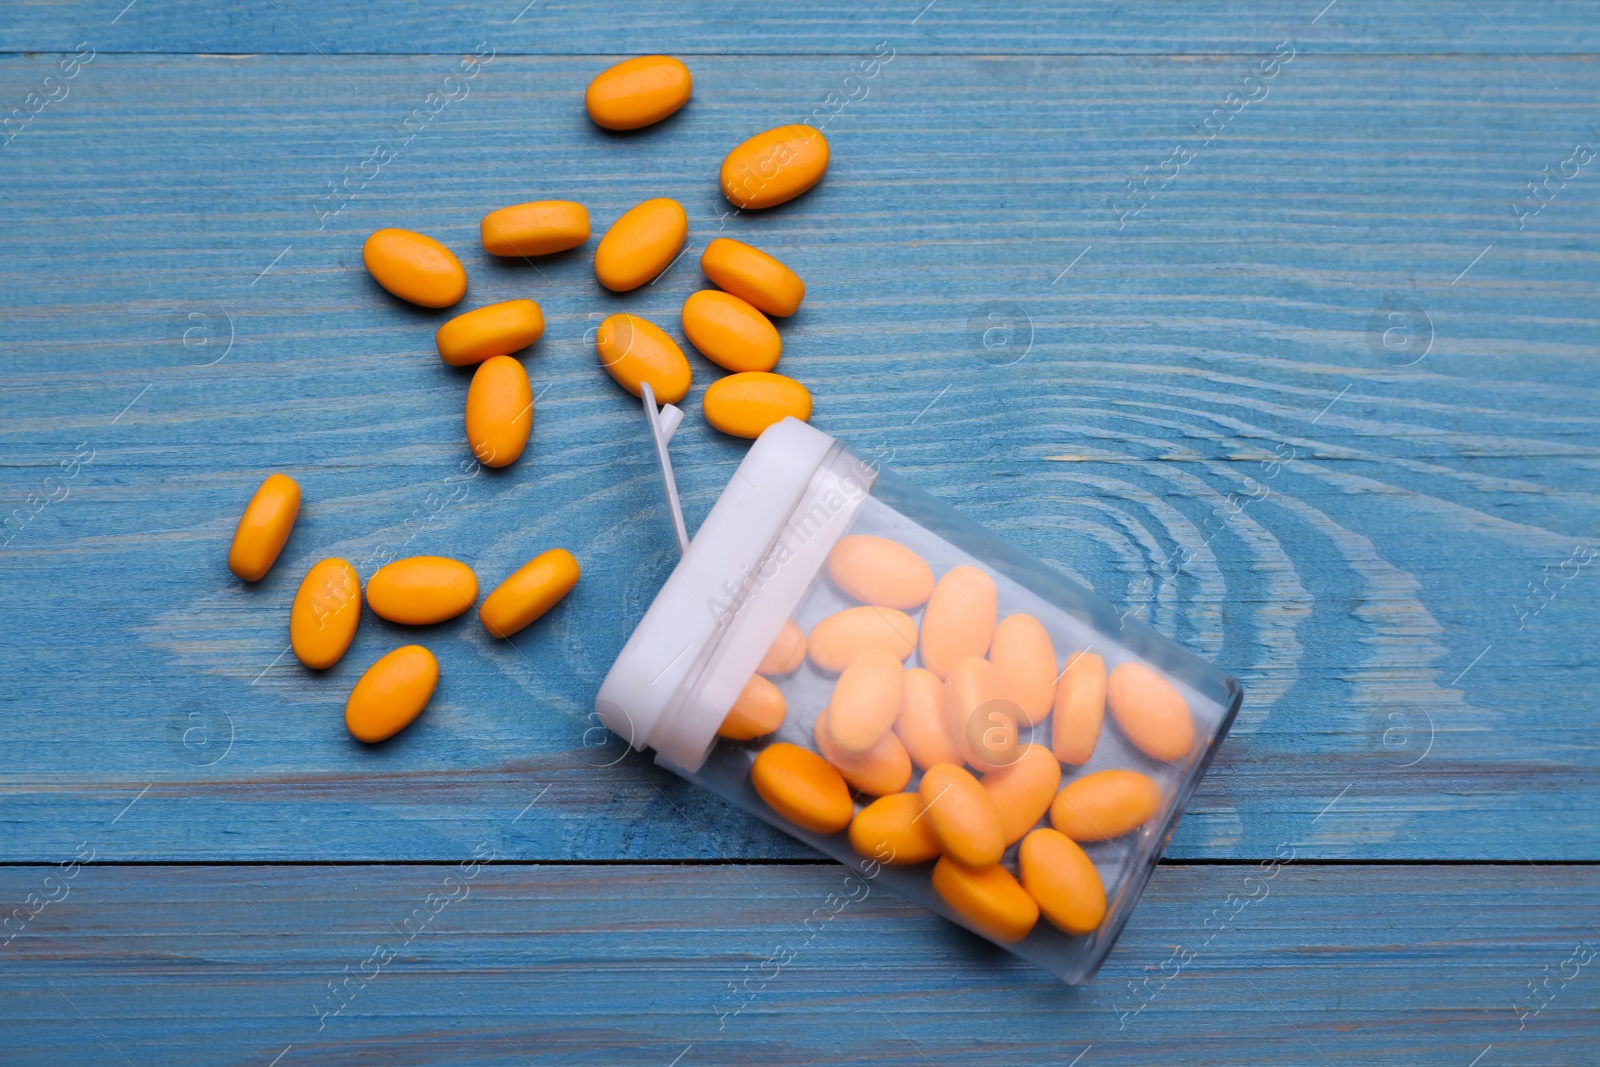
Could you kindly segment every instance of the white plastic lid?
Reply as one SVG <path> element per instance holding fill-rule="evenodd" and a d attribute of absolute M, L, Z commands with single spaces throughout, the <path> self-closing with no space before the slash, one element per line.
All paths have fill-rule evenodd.
<path fill-rule="evenodd" d="M 755 442 L 615 662 L 597 694 L 596 711 L 602 723 L 637 749 L 654 748 L 662 760 L 692 771 L 700 769 L 723 719 L 869 492 L 875 474 L 828 435 L 789 417 L 766 430 Z"/>

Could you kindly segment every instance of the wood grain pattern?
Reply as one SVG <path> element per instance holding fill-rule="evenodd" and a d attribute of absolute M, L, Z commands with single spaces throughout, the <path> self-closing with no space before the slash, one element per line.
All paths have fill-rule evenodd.
<path fill-rule="evenodd" d="M 1541 59 L 1558 92 L 1518 57 L 1296 57 L 1208 144 L 1193 130 L 1252 67 L 1235 57 L 1150 60 L 1147 80 L 1117 57 L 895 57 L 828 127 L 835 164 L 817 191 L 759 218 L 729 217 L 711 179 L 714 161 L 752 128 L 804 117 L 849 71 L 836 57 L 767 57 L 761 89 L 712 64 L 690 109 L 640 136 L 604 136 L 576 108 L 590 59 L 499 56 L 405 144 L 395 126 L 457 67 L 454 57 L 347 57 L 335 72 L 320 56 L 99 56 L 3 150 L 11 253 L 0 267 L 7 375 L 0 428 L 4 504 L 19 508 L 80 444 L 93 459 L 0 550 L 9 688 L 0 710 L 10 748 L 0 857 L 52 861 L 92 836 L 117 859 L 453 859 L 468 828 L 498 823 L 550 791 L 500 844 L 520 858 L 798 857 L 803 850 L 634 758 L 615 761 L 589 713 L 597 682 L 672 563 L 673 550 L 634 407 L 595 364 L 583 331 L 621 306 L 673 327 L 702 243 L 722 231 L 775 250 L 811 283 L 806 306 L 785 325 L 785 367 L 816 394 L 818 422 L 1241 677 L 1249 693 L 1241 719 L 1172 845 L 1172 857 L 1262 857 L 1286 840 L 1317 858 L 1587 859 L 1600 847 L 1591 694 L 1599 687 L 1592 566 L 1559 569 L 1595 537 L 1594 298 L 1600 294 L 1600 188 L 1587 170 L 1519 231 L 1509 198 L 1587 133 L 1573 94 L 1594 98 L 1600 68 L 1577 56 Z M 553 543 L 575 551 L 586 576 L 563 607 L 512 642 L 490 642 L 468 618 L 426 631 L 445 678 L 427 715 L 391 746 L 359 749 L 338 723 L 348 684 L 403 633 L 369 616 L 345 662 L 318 678 L 283 660 L 285 608 L 305 567 L 331 553 L 361 564 L 382 550 L 456 554 L 490 582 Z M 434 316 L 387 299 L 358 267 L 360 239 L 383 224 L 432 232 L 464 256 L 474 303 L 534 295 L 550 326 L 528 361 L 539 397 L 533 443 L 515 468 L 478 472 L 467 460 L 459 422 L 465 378 L 432 355 Z M 603 225 L 634 201 L 678 196 L 691 213 L 691 251 L 656 284 L 626 298 L 599 290 L 581 251 L 533 265 L 491 263 L 472 240 L 482 211 L 535 196 L 577 196 Z M 243 589 L 221 562 L 237 511 L 262 475 L 277 468 L 301 479 L 308 504 L 276 571 Z M 673 446 L 691 527 L 707 512 L 743 447 L 702 427 L 697 403 L 711 366 L 697 359 L 689 425 Z M 1126 183 L 1168 158 L 1176 138 L 1198 154 L 1129 218 Z M 1393 311 L 1433 336 L 1426 359 L 1401 367 L 1379 343 Z M 47 55 L 0 59 L 0 91 L 19 98 L 54 67 Z M 397 154 L 348 199 L 319 199 L 381 141 Z M 107 821 L 147 784 L 152 788 L 113 833 Z"/>
<path fill-rule="evenodd" d="M 499 0 L 474 3 L 396 0 L 379 5 L 335 5 L 306 0 L 167 0 L 107 0 L 67 5 L 42 0 L 15 0 L 0 31 L 0 51 L 48 51 L 74 48 L 87 37 L 105 51 L 312 54 L 469 52 L 487 39 L 506 53 L 620 55 L 667 51 L 682 55 L 831 53 L 849 54 L 884 39 L 907 51 L 940 54 L 1260 54 L 1290 35 L 1326 52 L 1403 54 L 1446 52 L 1517 55 L 1600 51 L 1600 35 L 1590 6 L 1580 0 L 1555 0 L 1532 10 L 1511 0 L 1421 0 L 1385 5 L 1319 0 L 1283 4 L 1259 0 L 1204 0 L 1176 5 L 1155 0 L 1024 0 L 1003 4 L 963 4 L 945 0 L 828 0 L 800 5 L 737 5 L 717 0 L 647 0 L 630 4 L 593 5 L 571 0 Z M 760 62 L 745 73 L 761 83 Z"/>
<path fill-rule="evenodd" d="M 4 949 L 5 1042 L 16 1062 L 43 1066 L 95 1060 L 167 1067 L 320 1064 L 1024 1064 L 1472 1064 L 1592 1065 L 1600 1012 L 1599 875 L 1593 867 L 1284 867 L 1263 887 L 1244 880 L 1253 868 L 1164 866 L 1100 976 L 1088 987 L 1069 988 L 885 892 L 842 906 L 827 903 L 842 878 L 836 866 L 509 867 L 81 867 L 65 900 L 48 906 Z M 0 869 L 0 900 L 37 889 L 46 868 Z"/>
<path fill-rule="evenodd" d="M 0 19 L 0 368 L 0 728 L 8 757 L 0 771 L 0 1060 L 30 1064 L 655 1063 L 1221 1063 L 1591 1064 L 1600 1025 L 1596 600 L 1600 179 L 1573 146 L 1600 147 L 1600 24 L 1590 3 L 1493 0 L 926 3 L 412 3 L 19 0 Z M 590 714 L 594 688 L 675 559 L 635 406 L 597 367 L 584 331 L 623 307 L 674 328 L 700 247 L 722 233 L 774 250 L 808 280 L 807 305 L 784 325 L 784 368 L 813 389 L 819 426 L 855 444 L 1244 680 L 1247 704 L 1119 945 L 1092 986 L 1072 990 L 882 890 L 828 915 L 842 872 L 609 740 Z M 338 553 L 369 574 L 385 553 L 462 557 L 486 583 L 556 543 L 577 553 L 585 576 L 564 605 L 511 642 L 491 641 L 468 619 L 416 632 L 367 617 L 348 659 L 320 678 L 284 661 L 287 604 L 306 566 Z M 467 378 L 433 357 L 434 316 L 389 300 L 359 269 L 360 240 L 385 224 L 425 230 L 456 248 L 472 277 L 466 306 L 531 295 L 550 326 L 527 360 L 538 396 L 533 443 L 518 466 L 487 472 L 469 462 L 459 422 Z M 623 298 L 597 288 L 584 251 L 532 265 L 488 261 L 475 242 L 482 212 L 539 196 L 583 200 L 599 224 L 657 194 L 680 198 L 691 215 L 691 252 L 655 284 Z M 717 160 L 753 130 L 810 117 L 834 147 L 829 177 L 803 200 L 757 217 L 731 214 L 712 181 Z M 697 79 L 692 104 L 661 127 L 614 137 L 582 119 L 581 88 L 613 55 L 665 49 L 685 56 Z M 420 637 L 443 664 L 441 691 L 413 729 L 375 750 L 352 743 L 339 722 L 348 685 L 382 651 Z M 246 589 L 222 565 L 237 510 L 271 469 L 299 478 L 308 503 L 275 573 Z M 672 446 L 691 528 L 705 515 L 744 449 L 702 427 L 698 398 L 715 371 L 697 357 L 687 425 Z M 1270 880 L 1251 859 L 1296 856 Z"/>

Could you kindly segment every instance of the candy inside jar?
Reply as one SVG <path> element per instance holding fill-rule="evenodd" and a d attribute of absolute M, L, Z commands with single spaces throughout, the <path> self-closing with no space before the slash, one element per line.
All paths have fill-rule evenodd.
<path fill-rule="evenodd" d="M 1238 683 L 935 500 L 808 425 L 785 419 L 758 439 L 613 666 L 596 701 L 601 720 L 637 747 L 656 749 L 657 761 L 850 866 L 867 882 L 887 885 L 1071 982 L 1088 981 L 1118 935 L 1241 700 Z M 663 436 L 657 435 L 665 477 L 671 478 Z"/>

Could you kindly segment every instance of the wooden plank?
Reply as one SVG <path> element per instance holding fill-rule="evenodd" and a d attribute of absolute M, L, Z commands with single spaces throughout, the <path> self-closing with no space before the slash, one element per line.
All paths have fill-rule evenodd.
<path fill-rule="evenodd" d="M 1149 1064 L 1403 1063 L 1424 1065 L 1591 1064 L 1599 1022 L 1600 878 L 1594 867 L 1286 866 L 1262 884 L 1254 866 L 1163 867 L 1108 963 L 1090 986 L 1070 988 L 881 890 L 839 907 L 842 870 L 836 866 L 550 867 L 547 866 L 87 867 L 4 948 L 5 1047 L 18 1062 L 163 1064 L 620 1064 Z M 0 870 L 0 900 L 39 891 L 50 867 Z"/>
<path fill-rule="evenodd" d="M 764 58 L 756 87 L 722 64 L 705 65 L 695 106 L 642 136 L 602 137 L 577 110 L 590 59 L 498 57 L 407 142 L 395 127 L 458 67 L 455 57 L 194 57 L 97 55 L 4 149 L 8 255 L 0 268 L 8 388 L 0 395 L 0 502 L 14 510 L 77 454 L 77 474 L 0 549 L 0 600 L 7 618 L 0 857 L 53 862 L 87 839 L 116 859 L 453 859 L 492 824 L 506 855 L 557 859 L 804 855 L 790 842 L 635 759 L 602 747 L 588 710 L 599 679 L 671 564 L 673 550 L 634 406 L 596 366 L 582 335 L 603 314 L 623 307 L 672 326 L 704 240 L 721 231 L 775 250 L 810 281 L 807 305 L 786 327 L 785 367 L 817 394 L 817 421 L 1244 679 L 1250 695 L 1239 724 L 1173 843 L 1173 857 L 1262 857 L 1289 841 L 1310 857 L 1584 859 L 1600 847 L 1592 695 L 1600 686 L 1593 566 L 1573 562 L 1595 536 L 1594 340 L 1600 281 L 1600 188 L 1587 168 L 1518 230 L 1519 189 L 1584 141 L 1600 68 L 1583 59 L 1524 58 L 1297 56 L 1210 141 L 1202 126 L 1253 66 L 1236 58 L 1152 59 L 1136 71 L 1118 57 L 924 58 L 903 54 L 879 71 L 870 94 L 827 122 L 835 163 L 808 197 L 758 218 L 729 217 L 710 177 L 722 153 L 753 129 L 806 117 L 851 69 L 835 56 Z M 426 631 L 446 678 L 427 715 L 393 744 L 366 751 L 342 734 L 339 709 L 358 671 L 411 633 L 368 618 L 347 660 L 322 677 L 283 662 L 285 608 L 306 565 L 330 553 L 365 562 L 379 549 L 457 554 L 491 581 L 551 543 L 573 548 L 586 572 L 571 600 L 512 643 L 490 642 L 470 619 Z M 360 239 L 382 224 L 433 232 L 464 256 L 475 303 L 533 294 L 551 325 L 528 361 L 540 394 L 534 445 L 510 471 L 477 473 L 459 436 L 464 375 L 437 364 L 429 336 L 439 318 L 387 300 L 358 267 Z M 692 252 L 649 290 L 623 298 L 598 291 L 582 253 L 534 266 L 490 263 L 473 242 L 483 210 L 547 194 L 585 199 L 601 227 L 640 198 L 672 194 L 690 210 Z M 262 474 L 279 468 L 303 481 L 308 506 L 276 572 L 244 590 L 221 565 L 236 513 Z M 687 429 L 673 445 L 691 526 L 709 510 L 743 448 L 703 429 L 697 405 L 710 365 L 698 360 Z M 35 90 L 59 58 L 45 55 L 0 60 L 7 99 Z M 1135 213 L 1126 184 L 1161 169 L 1179 142 L 1197 153 Z M 1411 366 L 1401 332 L 1407 318 L 1432 347 Z M 397 153 L 359 184 L 377 142 Z M 348 201 L 328 188 L 356 173 Z"/>
<path fill-rule="evenodd" d="M 1148 0 L 1105 0 L 1062 5 L 1044 0 L 978 5 L 939 0 L 825 0 L 797 9 L 787 6 L 735 6 L 710 0 L 666 0 L 598 7 L 571 0 L 502 0 L 492 5 L 407 0 L 379 5 L 326 5 L 307 0 L 276 0 L 269 4 L 191 0 L 161 3 L 113 0 L 88 6 L 17 0 L 0 30 L 0 49 L 17 52 L 71 49 L 86 39 L 103 51 L 234 53 L 466 53 L 487 42 L 503 53 L 615 55 L 663 51 L 716 58 L 724 53 L 858 53 L 883 40 L 909 53 L 1028 54 L 1260 54 L 1290 36 L 1324 52 L 1406 54 L 1452 52 L 1532 55 L 1600 51 L 1600 36 L 1590 6 L 1577 0 L 1559 0 L 1532 8 L 1506 0 L 1423 0 L 1387 5 L 1311 0 L 1286 5 L 1257 0 L 1205 0 L 1180 7 Z M 760 63 L 746 73 L 760 81 Z"/>

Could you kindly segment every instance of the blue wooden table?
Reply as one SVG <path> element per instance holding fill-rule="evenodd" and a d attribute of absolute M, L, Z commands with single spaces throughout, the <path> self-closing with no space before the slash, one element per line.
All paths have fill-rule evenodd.
<path fill-rule="evenodd" d="M 0 1060 L 8 1064 L 1083 1064 L 1600 1064 L 1600 607 L 1600 6 L 1482 0 L 1140 3 L 1135 0 L 838 0 L 796 7 L 689 0 L 341 4 L 317 0 L 16 0 L 0 14 L 0 318 L 0 611 L 0 831 Z M 783 325 L 785 370 L 814 391 L 817 425 L 865 450 L 1243 680 L 1246 705 L 1116 950 L 1091 986 L 1071 989 L 904 902 L 877 892 L 816 931 L 800 924 L 839 884 L 841 869 L 607 740 L 590 713 L 597 684 L 676 557 L 636 405 L 598 367 L 584 333 L 619 308 L 674 326 L 701 248 L 719 234 L 772 249 L 808 281 L 806 306 Z M 345 661 L 316 677 L 286 655 L 286 608 L 309 562 L 339 554 L 367 575 L 384 554 L 448 553 L 493 576 L 556 544 L 577 554 L 585 575 L 562 606 L 510 642 L 491 641 L 469 615 L 425 632 L 444 674 L 427 714 L 391 744 L 366 749 L 343 731 L 343 696 L 364 665 L 411 633 L 367 616 Z M 466 306 L 532 296 L 550 325 L 526 361 L 538 396 L 533 440 L 519 464 L 496 472 L 472 464 L 459 423 L 467 376 L 432 354 L 437 315 L 389 299 L 360 268 L 362 238 L 383 225 L 423 230 L 456 249 L 471 276 Z M 674 196 L 690 213 L 689 253 L 647 289 L 620 296 L 598 288 L 585 249 L 534 264 L 490 261 L 475 239 L 484 211 L 533 198 L 580 199 L 601 226 L 647 196 Z M 751 132 L 809 118 L 833 145 L 827 180 L 801 200 L 759 215 L 732 213 L 713 180 L 721 155 Z M 695 99 L 678 117 L 630 136 L 599 132 L 582 115 L 583 86 L 619 55 L 679 54 L 695 74 Z M 223 565 L 239 507 L 274 469 L 299 479 L 307 505 L 274 572 L 246 588 Z M 696 356 L 686 426 L 672 445 L 691 530 L 704 517 L 744 450 L 703 425 L 698 402 L 713 368 Z"/>

